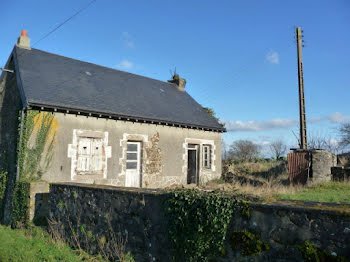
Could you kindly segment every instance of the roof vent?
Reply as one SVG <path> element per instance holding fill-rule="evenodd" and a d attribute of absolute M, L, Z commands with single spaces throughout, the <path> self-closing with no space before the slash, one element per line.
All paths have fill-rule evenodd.
<path fill-rule="evenodd" d="M 22 30 L 21 33 L 21 34 L 17 41 L 17 45 L 18 47 L 30 50 L 31 49 L 30 46 L 30 38 L 28 36 L 28 32 L 26 30 Z"/>
<path fill-rule="evenodd" d="M 168 80 L 168 82 L 172 83 L 176 86 L 178 90 L 183 91 L 185 91 L 186 80 L 182 78 L 180 78 L 178 74 L 175 72 L 173 75 L 171 80 Z"/>

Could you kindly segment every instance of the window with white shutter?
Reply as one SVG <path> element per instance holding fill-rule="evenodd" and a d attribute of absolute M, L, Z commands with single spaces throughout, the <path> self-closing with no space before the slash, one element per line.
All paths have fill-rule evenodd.
<path fill-rule="evenodd" d="M 103 145 L 103 138 L 82 137 L 78 137 L 77 163 L 77 173 L 83 175 L 98 175 L 103 173 L 103 150 L 104 152 Z"/>

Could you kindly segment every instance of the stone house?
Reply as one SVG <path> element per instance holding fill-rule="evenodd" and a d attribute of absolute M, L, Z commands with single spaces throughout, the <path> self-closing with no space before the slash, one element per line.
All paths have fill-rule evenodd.
<path fill-rule="evenodd" d="M 219 178 L 221 174 L 221 136 L 225 129 L 185 91 L 186 81 L 175 75 L 172 80 L 165 82 L 69 58 L 32 48 L 26 31 L 23 31 L 8 60 L 0 79 L 0 166 L 8 172 L 9 176 L 20 180 L 58 182 L 67 182 L 90 183 L 132 187 L 157 188 L 165 187 L 175 184 L 200 184 L 212 179 Z"/>

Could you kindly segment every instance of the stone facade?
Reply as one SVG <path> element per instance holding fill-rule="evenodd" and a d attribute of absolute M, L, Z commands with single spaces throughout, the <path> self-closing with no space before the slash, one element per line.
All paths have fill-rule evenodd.
<path fill-rule="evenodd" d="M 158 190 L 116 188 L 107 186 L 68 184 L 52 184 L 50 191 L 50 218 L 56 227 L 73 246 L 72 231 L 77 232 L 83 248 L 92 253 L 98 252 L 98 241 L 106 242 L 111 236 L 111 232 L 121 232 L 122 238 L 127 238 L 126 251 L 130 251 L 136 261 L 172 261 L 171 247 L 167 235 L 167 225 L 172 222 L 166 217 L 163 202 L 170 196 Z M 321 250 L 325 250 L 333 256 L 343 256 L 350 260 L 350 207 L 343 205 L 309 204 L 298 202 L 285 202 L 273 204 L 255 203 L 243 205 L 244 209 L 236 211 L 227 232 L 226 239 L 225 255 L 215 261 L 303 261 L 302 256 L 297 247 L 307 241 Z M 260 240 L 268 246 L 268 250 L 261 250 L 255 255 L 244 255 L 229 239 L 238 231 L 244 231 L 259 236 Z M 95 237 L 87 241 L 86 234 Z"/>
<path fill-rule="evenodd" d="M 51 150 L 52 158 L 50 165 L 42 176 L 45 181 L 54 182 L 73 182 L 95 184 L 102 184 L 118 186 L 125 186 L 127 141 L 141 142 L 141 167 L 140 171 L 141 181 L 141 186 L 145 188 L 160 188 L 178 184 L 187 184 L 187 147 L 189 143 L 199 145 L 200 149 L 198 163 L 200 184 L 221 176 L 221 133 L 215 132 L 169 126 L 99 118 L 60 113 L 56 112 L 53 115 L 58 127 L 55 134 L 55 143 Z M 108 155 L 104 156 L 105 161 L 104 176 L 76 175 L 77 160 L 73 157 L 78 150 L 75 135 L 84 132 L 107 134 L 103 136 L 105 143 L 104 148 L 108 148 Z M 202 162 L 202 147 L 205 143 L 211 146 L 211 168 L 204 168 Z M 104 138 L 108 135 L 108 141 Z"/>
<path fill-rule="evenodd" d="M 331 167 L 335 166 L 336 164 L 336 157 L 333 153 L 325 151 L 326 150 L 311 150 L 312 160 L 312 180 L 308 182 L 319 183 L 317 182 L 331 181 Z"/>

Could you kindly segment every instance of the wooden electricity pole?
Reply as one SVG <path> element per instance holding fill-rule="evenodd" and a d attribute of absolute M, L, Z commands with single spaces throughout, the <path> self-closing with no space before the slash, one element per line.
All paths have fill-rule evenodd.
<path fill-rule="evenodd" d="M 306 150 L 307 148 L 307 143 L 306 124 L 305 101 L 304 94 L 304 89 L 303 72 L 302 51 L 303 44 L 302 35 L 302 31 L 300 27 L 297 27 L 296 30 L 297 51 L 298 65 L 298 74 L 299 96 L 299 102 L 300 124 L 300 149 Z"/>

